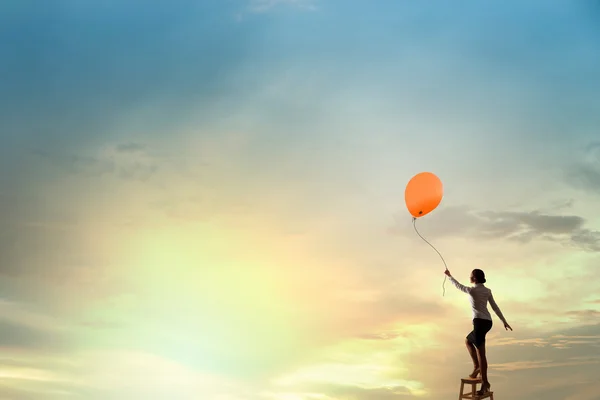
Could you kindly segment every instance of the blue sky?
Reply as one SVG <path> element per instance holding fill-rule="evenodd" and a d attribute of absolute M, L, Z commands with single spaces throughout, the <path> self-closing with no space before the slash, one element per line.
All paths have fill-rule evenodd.
<path fill-rule="evenodd" d="M 38 398 L 132 399 L 153 394 L 158 398 L 252 400 L 325 400 L 437 398 L 456 394 L 456 380 L 469 368 L 462 341 L 470 326 L 467 300 L 451 288 L 441 298 L 442 266 L 434 252 L 416 238 L 402 200 L 405 184 L 415 174 L 424 170 L 436 172 L 444 182 L 445 197 L 439 209 L 419 222 L 421 231 L 441 250 L 454 274 L 465 282 L 472 267 L 484 268 L 497 301 L 516 331 L 506 334 L 497 321 L 490 335 L 490 380 L 500 396 L 594 400 L 600 329 L 592 323 L 600 312 L 597 291 L 600 221 L 596 213 L 600 188 L 600 102 L 599 8 L 592 2 L 432 2 L 295 0 L 149 2 L 144 1 L 9 1 L 0 5 L 0 208 L 0 315 L 5 333 L 0 368 L 8 380 L 0 390 L 15 399 Z M 523 381 L 530 381 L 524 393 L 510 393 Z"/>

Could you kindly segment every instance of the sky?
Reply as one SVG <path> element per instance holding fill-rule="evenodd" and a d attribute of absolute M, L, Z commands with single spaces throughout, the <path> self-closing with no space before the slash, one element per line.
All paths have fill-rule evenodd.
<path fill-rule="evenodd" d="M 443 280 L 444 263 L 415 233 L 403 199 L 406 182 L 419 171 L 434 171 L 444 183 L 444 199 L 436 210 L 417 221 L 418 230 L 442 253 L 453 276 L 466 285 L 472 268 L 483 268 L 497 303 L 515 331 L 505 331 L 496 316 L 487 340 L 489 379 L 498 399 L 598 400 L 600 356 L 600 219 L 597 206 L 600 196 L 600 8 L 595 1 L 442 2 L 307 0 L 138 1 L 10 0 L 0 3 L 0 397 L 8 399 L 340 400 L 455 399 L 462 378 L 472 370 L 463 339 L 472 327 L 468 297 Z"/>

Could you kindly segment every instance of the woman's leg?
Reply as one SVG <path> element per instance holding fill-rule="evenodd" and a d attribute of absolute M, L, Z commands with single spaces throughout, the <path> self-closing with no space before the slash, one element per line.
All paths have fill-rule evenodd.
<path fill-rule="evenodd" d="M 472 378 L 476 378 L 479 373 L 480 369 L 480 366 L 477 351 L 474 345 L 470 342 L 468 338 L 466 338 L 465 341 L 466 346 L 473 362 L 474 369 L 473 371 L 469 376 Z"/>
<path fill-rule="evenodd" d="M 477 348 L 477 352 L 480 369 L 481 373 L 482 381 L 482 390 L 490 387 L 487 375 L 487 371 L 488 367 L 487 362 L 485 346 L 485 341 Z"/>

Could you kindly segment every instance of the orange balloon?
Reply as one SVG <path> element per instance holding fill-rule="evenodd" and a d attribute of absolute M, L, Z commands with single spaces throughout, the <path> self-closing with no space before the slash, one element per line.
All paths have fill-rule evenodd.
<path fill-rule="evenodd" d="M 413 217 L 418 218 L 428 214 L 436 208 L 441 202 L 443 195 L 443 186 L 441 181 L 435 174 L 428 172 L 423 172 L 414 176 L 408 183 L 405 190 L 405 200 L 408 210 Z"/>

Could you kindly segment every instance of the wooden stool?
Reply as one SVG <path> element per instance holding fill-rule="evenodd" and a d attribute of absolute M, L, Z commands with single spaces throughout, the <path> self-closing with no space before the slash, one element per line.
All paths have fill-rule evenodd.
<path fill-rule="evenodd" d="M 476 400 L 490 398 L 490 400 L 494 400 L 493 391 L 487 392 L 480 396 L 477 395 L 477 384 L 482 382 L 481 378 L 461 378 L 461 384 L 459 396 L 459 400 L 465 399 Z M 471 389 L 470 393 L 464 393 L 464 388 L 465 384 L 471 384 Z"/>

